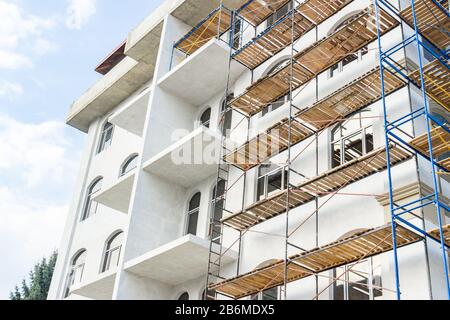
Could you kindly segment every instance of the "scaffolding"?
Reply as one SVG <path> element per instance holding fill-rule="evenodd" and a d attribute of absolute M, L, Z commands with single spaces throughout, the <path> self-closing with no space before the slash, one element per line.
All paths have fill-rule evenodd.
<path fill-rule="evenodd" d="M 318 278 L 322 272 L 361 261 L 386 252 L 394 252 L 397 287 L 394 291 L 400 299 L 398 253 L 399 248 L 430 239 L 441 244 L 445 272 L 448 276 L 446 255 L 450 241 L 450 225 L 443 224 L 442 211 L 450 208 L 439 199 L 438 178 L 449 173 L 450 127 L 431 116 L 427 99 L 433 99 L 448 112 L 450 103 L 448 52 L 449 38 L 449 15 L 441 0 L 411 0 L 411 5 L 401 10 L 390 4 L 388 0 L 377 0 L 331 34 L 300 51 L 296 51 L 296 45 L 303 36 L 350 4 L 354 0 L 304 0 L 250 0 L 237 10 L 228 10 L 221 5 L 174 45 L 174 49 L 189 55 L 195 52 L 211 39 L 229 32 L 228 44 L 230 48 L 229 71 L 233 60 L 247 67 L 252 75 L 252 84 L 238 97 L 229 97 L 230 73 L 225 92 L 225 105 L 220 114 L 220 127 L 223 132 L 226 115 L 232 111 L 244 116 L 249 130 L 252 118 L 282 97 L 288 96 L 289 116 L 252 139 L 247 133 L 247 142 L 231 151 L 226 146 L 226 135 L 222 138 L 216 184 L 210 218 L 210 250 L 204 299 L 216 299 L 218 294 L 237 299 L 257 294 L 271 288 L 280 287 L 280 299 L 287 299 L 287 287 L 289 283 L 312 276 L 316 277 L 316 299 L 323 291 L 318 290 Z M 291 241 L 293 235 L 311 218 L 318 215 L 321 209 L 347 186 L 384 171 L 388 171 L 391 223 L 378 228 L 362 230 L 328 245 L 320 246 L 316 237 L 316 249 L 305 250 Z M 319 136 L 330 127 L 351 117 L 378 100 L 383 102 L 386 146 L 367 153 L 324 173 L 309 178 L 296 171 L 292 165 L 306 149 L 316 143 L 316 158 Z M 326 70 L 376 41 L 379 45 L 380 65 L 309 106 L 297 106 L 294 102 L 302 90 Z M 284 258 L 251 272 L 240 274 L 242 238 L 257 226 L 283 214 L 285 218 Z M 401 206 L 395 203 L 391 172 L 394 166 L 420 157 L 430 161 L 433 173 L 434 185 L 433 193 L 413 202 Z M 280 153 L 286 153 L 287 160 L 281 164 L 286 173 L 286 185 L 278 192 L 249 206 L 245 205 L 246 181 L 249 170 L 266 163 Z M 394 121 L 388 121 L 388 96 L 400 89 L 412 86 L 422 88 L 424 107 Z M 439 224 L 438 229 L 426 230 L 403 218 L 422 206 L 436 204 Z M 435 61 L 423 63 L 419 48 L 419 65 L 411 67 L 410 61 L 396 61 L 391 55 L 414 42 L 435 56 Z M 253 83 L 254 70 L 280 52 L 290 48 L 289 62 Z M 399 26 L 413 29 L 415 34 L 385 52 L 381 45 L 382 36 Z M 407 122 L 416 120 L 420 116 L 426 117 L 427 131 L 408 140 L 399 137 L 394 131 Z M 235 247 L 239 248 L 236 277 L 229 279 L 222 276 L 221 257 Z M 227 211 L 226 200 L 228 192 L 242 180 L 243 189 L 242 210 L 238 213 Z M 315 210 L 292 229 L 290 218 L 293 209 L 315 201 Z M 257 35 L 256 29 L 277 10 L 289 4 L 292 9 Z M 245 44 L 236 48 L 236 35 L 242 40 L 243 28 L 237 21 L 243 21 L 255 28 L 255 37 Z M 228 249 L 222 245 L 224 228 L 230 228 L 240 234 Z M 230 167 L 238 168 L 243 173 L 234 181 L 229 181 Z M 293 147 L 306 140 L 312 141 L 295 155 Z M 295 255 L 288 255 L 290 248 L 301 252 Z M 330 197 L 319 206 L 319 198 Z M 343 281 L 341 275 L 331 281 Z"/>
<path fill-rule="evenodd" d="M 389 0 L 375 0 L 378 22 L 381 10 L 387 10 L 402 23 L 403 34 L 412 33 L 412 36 L 404 36 L 402 41 L 390 48 L 384 47 L 380 33 L 378 37 L 380 67 L 382 71 L 388 69 L 402 77 L 421 91 L 421 99 L 419 108 L 411 104 L 411 112 L 400 117 L 393 115 L 388 99 L 383 91 L 383 100 L 385 135 L 387 145 L 393 142 L 401 144 L 415 152 L 418 158 L 425 159 L 432 178 L 432 192 L 420 198 L 405 205 L 399 206 L 394 200 L 394 179 L 391 166 L 388 164 L 389 193 L 393 243 L 398 236 L 396 226 L 402 225 L 410 228 L 424 237 L 439 242 L 448 297 L 450 300 L 450 286 L 448 261 L 448 226 L 445 226 L 445 211 L 450 212 L 449 206 L 443 202 L 440 185 L 441 176 L 449 173 L 450 126 L 434 116 L 431 109 L 431 101 L 434 101 L 448 113 L 450 105 L 449 101 L 450 67 L 448 63 L 450 38 L 450 21 L 448 7 L 448 1 L 436 0 L 410 0 L 410 5 L 405 7 L 398 7 Z M 427 232 L 427 223 L 415 224 L 405 218 L 405 214 L 431 206 L 435 206 L 438 229 Z M 401 67 L 395 63 L 395 54 L 402 50 L 407 54 L 410 48 L 415 49 L 418 68 L 413 72 L 409 72 L 408 67 Z M 396 245 L 393 246 L 394 256 L 397 300 L 401 298 L 399 258 Z M 409 137 L 403 128 L 409 124 L 416 128 L 419 121 L 425 124 L 425 132 L 418 136 L 414 131 L 415 137 Z M 431 56 L 431 62 L 426 64 L 426 56 Z M 388 159 L 392 156 L 388 148 L 386 152 Z M 381 80 L 384 85 L 384 75 L 381 71 Z"/>

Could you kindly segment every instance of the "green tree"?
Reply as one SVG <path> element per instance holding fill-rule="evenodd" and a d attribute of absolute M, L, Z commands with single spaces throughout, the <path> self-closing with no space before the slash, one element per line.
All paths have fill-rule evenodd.
<path fill-rule="evenodd" d="M 57 253 L 56 251 L 52 253 L 49 259 L 44 258 L 33 267 L 29 274 L 28 283 L 25 278 L 22 281 L 20 291 L 17 285 L 14 289 L 10 294 L 10 300 L 46 300 L 48 293 L 57 258 Z"/>

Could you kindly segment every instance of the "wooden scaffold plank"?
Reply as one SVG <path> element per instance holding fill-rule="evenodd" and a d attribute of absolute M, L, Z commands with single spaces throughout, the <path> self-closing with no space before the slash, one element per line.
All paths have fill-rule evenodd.
<path fill-rule="evenodd" d="M 298 5 L 294 10 L 290 11 L 233 54 L 233 58 L 252 70 L 275 55 L 299 38 L 352 2 L 354 0 L 335 0 L 331 2 L 322 0 L 308 0 Z M 293 24 L 293 17 L 294 19 L 294 27 Z"/>
<path fill-rule="evenodd" d="M 328 128 L 341 121 L 352 113 L 356 112 L 381 99 L 381 91 L 380 69 L 377 67 L 334 92 L 315 103 L 310 107 L 296 113 L 294 117 L 296 121 L 291 122 L 292 130 L 291 145 L 295 145 L 314 135 L 318 131 Z M 289 120 L 285 118 L 264 132 L 255 137 L 225 156 L 225 161 L 236 166 L 245 171 L 257 166 L 273 156 L 286 150 L 289 144 L 287 140 L 280 139 L 280 136 L 287 136 L 289 132 Z M 385 93 L 389 94 L 405 86 L 406 82 L 401 79 L 390 72 L 385 70 Z"/>
<path fill-rule="evenodd" d="M 213 11 L 174 45 L 174 48 L 188 55 L 190 55 L 194 53 L 212 39 L 218 37 L 229 30 L 231 26 L 231 11 L 222 6 Z"/>
<path fill-rule="evenodd" d="M 386 169 L 387 167 L 385 148 L 380 148 L 362 157 L 353 160 L 343 165 L 333 169 L 303 183 L 285 190 L 281 190 L 273 195 L 250 206 L 241 212 L 228 216 L 221 220 L 223 224 L 232 228 L 242 231 L 264 222 L 285 212 L 287 205 L 286 200 L 288 191 L 290 195 L 289 207 L 293 209 L 309 202 L 318 197 L 326 196 L 335 191 L 357 181 Z M 398 146 L 392 145 L 390 152 L 392 166 L 399 164 L 412 158 L 413 154 Z"/>
<path fill-rule="evenodd" d="M 390 224 L 382 227 L 360 231 L 350 236 L 324 246 L 320 247 L 289 257 L 287 264 L 288 276 L 288 283 L 301 279 L 342 266 L 356 262 L 393 250 L 392 227 Z M 234 299 L 240 299 L 253 294 L 284 284 L 285 260 L 277 260 L 269 265 L 231 279 L 226 280 L 214 285 L 210 286 L 210 289 Z M 399 248 L 419 242 L 423 238 L 412 231 L 397 224 L 396 229 L 396 245 Z"/>
<path fill-rule="evenodd" d="M 375 23 L 373 6 L 370 6 L 341 28 L 331 35 L 318 42 L 306 49 L 298 53 L 294 57 L 293 73 L 291 76 L 291 68 L 290 63 L 271 74 L 264 77 L 252 85 L 242 94 L 230 102 L 231 107 L 249 116 L 252 116 L 260 112 L 265 107 L 269 105 L 281 97 L 289 93 L 292 84 L 293 89 L 295 90 L 306 84 L 319 74 L 326 70 L 336 63 L 343 59 L 349 54 L 356 52 L 377 38 L 377 29 Z M 380 33 L 384 34 L 398 25 L 398 21 L 382 10 L 380 12 Z"/>
<path fill-rule="evenodd" d="M 414 1 L 416 16 L 417 26 L 420 33 L 429 41 L 441 50 L 446 48 L 450 43 L 450 19 L 448 15 L 448 1 L 432 0 L 416 0 Z M 414 30 L 414 22 L 412 6 L 409 6 L 401 11 L 400 15 Z M 441 2 L 441 7 L 439 7 L 435 2 Z M 447 5 L 447 8 L 443 7 Z M 447 10 L 447 12 L 443 11 Z"/>

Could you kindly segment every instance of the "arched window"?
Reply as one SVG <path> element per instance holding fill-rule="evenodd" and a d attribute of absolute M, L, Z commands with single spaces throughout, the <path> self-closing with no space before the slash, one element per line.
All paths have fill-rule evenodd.
<path fill-rule="evenodd" d="M 84 208 L 83 210 L 82 221 L 86 220 L 97 212 L 98 203 L 92 200 L 92 199 L 96 193 L 100 191 L 102 187 L 103 178 L 97 178 L 90 186 L 88 189 L 85 200 Z"/>
<path fill-rule="evenodd" d="M 103 258 L 102 272 L 105 272 L 117 266 L 119 262 L 122 246 L 123 236 L 123 232 L 121 231 L 114 234 L 107 242 L 105 248 L 105 252 Z"/>
<path fill-rule="evenodd" d="M 275 192 L 282 190 L 287 189 L 288 179 L 287 170 L 277 165 L 264 164 L 259 167 L 258 175 L 257 188 L 257 201 L 265 199 L 272 195 Z"/>
<path fill-rule="evenodd" d="M 220 222 L 223 216 L 224 204 L 224 195 L 226 191 L 226 180 L 220 180 L 213 190 L 212 194 L 212 198 L 211 205 L 213 217 L 213 222 L 214 222 L 210 228 L 210 236 L 212 240 L 216 243 L 220 243 L 221 233 L 221 229 Z"/>
<path fill-rule="evenodd" d="M 279 290 L 278 286 L 273 288 L 270 288 L 256 294 L 252 295 L 251 299 L 254 300 L 278 300 Z M 274 263 L 279 260 L 274 259 L 273 260 L 269 260 L 262 263 L 258 265 L 255 269 L 256 270 L 260 269 L 270 265 Z"/>
<path fill-rule="evenodd" d="M 138 157 L 138 155 L 136 154 L 131 156 L 124 162 L 124 163 L 121 167 L 120 173 L 120 177 L 124 176 L 125 175 L 133 170 L 137 167 Z"/>
<path fill-rule="evenodd" d="M 357 52 L 348 55 L 342 60 L 334 65 L 330 68 L 330 78 L 335 76 L 336 74 L 341 72 L 345 70 L 348 65 L 355 61 L 362 61 L 364 54 L 365 56 L 368 52 L 368 46 L 365 46 Z M 335 25 L 329 33 L 330 34 L 331 34 L 337 31 L 343 27 L 347 24 L 353 19 L 360 14 L 359 12 L 354 14 Z"/>
<path fill-rule="evenodd" d="M 356 158 L 358 158 L 374 150 L 373 129 L 372 125 L 374 114 L 370 108 L 366 108 L 333 128 L 331 138 L 332 168 L 337 167 Z"/>
<path fill-rule="evenodd" d="M 189 299 L 189 293 L 187 292 L 185 292 L 181 294 L 177 300 L 180 301 L 188 301 Z"/>
<path fill-rule="evenodd" d="M 200 203 L 201 197 L 201 193 L 196 193 L 191 199 L 189 203 L 187 218 L 187 234 L 197 235 L 197 229 L 199 213 Z"/>
<path fill-rule="evenodd" d="M 381 267 L 381 263 L 378 257 L 373 257 L 351 264 L 331 270 L 331 278 L 334 279 L 340 278 L 338 280 L 333 282 L 333 288 L 332 292 L 333 296 L 333 300 L 375 300 L 375 298 L 382 296 L 383 292 L 382 286 Z M 356 229 L 343 235 L 338 240 L 343 240 L 362 232 L 367 231 L 367 229 Z"/>
<path fill-rule="evenodd" d="M 83 277 L 86 259 L 87 255 L 87 251 L 83 249 L 83 250 L 79 251 L 72 259 L 71 266 L 69 273 L 69 277 L 67 286 L 65 294 L 65 297 L 68 297 L 70 293 L 71 287 L 80 283 L 81 283 Z"/>
<path fill-rule="evenodd" d="M 223 100 L 221 105 L 221 109 L 223 116 L 223 120 L 222 117 L 219 118 L 219 125 L 222 125 L 222 135 L 226 137 L 229 137 L 232 124 L 232 114 L 233 112 L 231 108 L 228 108 L 228 103 L 232 100 L 234 99 L 234 93 L 229 93 L 227 97 Z M 223 121 L 223 124 L 221 123 L 220 122 Z"/>
<path fill-rule="evenodd" d="M 200 117 L 200 124 L 205 127 L 208 128 L 210 128 L 211 112 L 211 108 L 207 108 L 202 114 Z"/>
<path fill-rule="evenodd" d="M 262 111 L 262 116 L 264 116 L 269 113 L 279 108 L 289 101 L 290 99 L 290 92 L 286 95 L 281 97 L 270 105 L 266 106 Z M 271 68 L 266 74 L 271 74 L 276 72 L 280 69 L 285 67 L 286 66 L 291 62 L 290 58 L 286 58 L 281 61 Z"/>
<path fill-rule="evenodd" d="M 100 153 L 108 148 L 112 143 L 112 142 L 114 127 L 110 122 L 106 122 L 103 127 L 102 130 L 101 134 L 97 153 Z"/>

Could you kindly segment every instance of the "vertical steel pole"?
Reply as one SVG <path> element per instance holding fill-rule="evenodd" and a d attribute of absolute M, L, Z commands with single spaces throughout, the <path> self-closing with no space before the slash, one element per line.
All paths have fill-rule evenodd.
<path fill-rule="evenodd" d="M 387 113 L 387 108 L 385 91 L 383 55 L 381 39 L 380 22 L 380 16 L 378 0 L 374 0 L 374 4 L 376 13 L 376 22 L 378 38 L 379 56 L 380 72 L 381 88 L 383 105 L 384 119 L 385 135 L 386 151 L 387 169 L 388 173 L 389 193 L 390 206 L 392 229 L 392 236 L 393 246 L 396 289 L 397 300 L 401 300 L 399 268 L 397 247 L 396 222 L 394 209 L 393 188 L 392 174 L 391 169 L 391 162 L 389 137 L 389 133 Z"/>
<path fill-rule="evenodd" d="M 428 101 L 424 76 L 422 55 L 424 48 L 421 49 L 421 41 L 417 24 L 417 18 L 415 8 L 415 0 L 411 0 L 412 13 L 413 17 L 415 36 L 417 44 L 418 59 L 420 72 L 421 84 L 421 88 L 423 97 L 426 123 L 429 148 L 429 153 L 432 170 L 434 193 L 436 210 L 440 233 L 440 238 L 442 254 L 442 258 L 446 280 L 448 298 L 450 301 L 450 283 L 446 249 L 445 244 L 445 239 L 443 231 L 443 227 L 441 211 L 441 207 L 439 199 L 439 188 L 437 178 L 432 139 L 431 128 L 430 107 Z"/>

